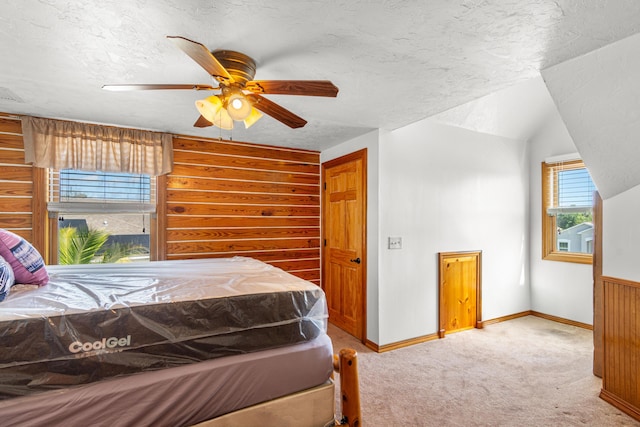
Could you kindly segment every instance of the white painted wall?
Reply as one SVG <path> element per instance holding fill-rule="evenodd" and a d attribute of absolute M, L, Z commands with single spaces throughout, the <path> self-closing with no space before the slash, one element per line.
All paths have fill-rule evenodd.
<path fill-rule="evenodd" d="M 603 199 L 603 274 L 622 279 L 640 281 L 640 270 L 637 265 L 637 250 L 640 232 L 635 215 L 640 207 L 640 169 L 637 164 L 640 157 L 640 102 L 640 55 L 640 33 L 626 38 L 541 71 L 545 81 L 578 150 L 582 156 Z M 536 286 L 544 282 L 548 276 L 532 277 L 534 288 L 546 295 L 548 288 L 554 287 L 548 283 L 544 287 Z M 584 299 L 587 295 L 580 292 L 582 286 L 575 289 L 575 296 Z M 583 305 L 583 301 L 574 301 L 572 305 Z M 580 272 L 583 281 L 587 282 L 586 275 Z"/>
<path fill-rule="evenodd" d="M 323 162 L 368 147 L 368 243 L 367 338 L 377 344 L 384 345 L 437 332 L 437 253 L 442 251 L 483 250 L 483 321 L 530 310 L 592 325 L 592 265 L 541 260 L 541 164 L 546 158 L 576 152 L 576 147 L 547 91 L 550 107 L 546 118 L 536 115 L 536 133 L 530 138 L 529 143 L 442 124 L 431 118 L 391 132 L 375 131 L 324 151 L 320 157 Z M 619 247 L 618 239 L 628 236 L 628 245 L 640 240 L 640 229 L 615 228 L 605 223 L 605 244 L 610 241 L 611 248 L 605 251 L 605 274 L 635 280 L 640 272 L 628 272 L 633 254 L 626 246 Z M 604 203 L 606 222 L 608 214 L 614 226 L 621 223 L 623 217 L 637 211 L 640 188 L 634 189 Z M 387 250 L 387 237 L 403 237 L 403 249 Z M 607 258 L 606 252 L 613 254 L 621 257 L 614 260 Z M 514 88 L 516 94 L 522 89 Z"/>
<path fill-rule="evenodd" d="M 530 302 L 526 266 L 528 257 L 527 222 L 528 190 L 528 165 L 526 143 L 425 121 L 416 124 L 388 133 L 372 133 L 324 151 L 321 156 L 322 163 L 362 148 L 368 147 L 368 245 L 367 338 L 380 346 L 437 332 L 438 298 L 437 253 L 442 251 L 483 250 L 483 320 L 528 310 Z M 403 249 L 387 250 L 388 236 L 403 237 Z"/>
<path fill-rule="evenodd" d="M 531 298 L 531 309 L 543 313 L 588 324 L 593 324 L 593 289 L 592 268 L 591 264 L 582 264 L 542 260 L 542 219 L 541 164 L 546 158 L 578 152 L 559 114 L 556 109 L 548 118 L 545 124 L 530 142 L 531 198 L 530 234 L 531 247 L 530 266 Z"/>
<path fill-rule="evenodd" d="M 640 239 L 640 228 L 638 224 L 638 212 L 640 212 L 640 185 L 615 196 L 603 201 L 603 275 L 623 279 L 640 282 L 640 269 L 638 265 L 638 250 Z"/>
<path fill-rule="evenodd" d="M 380 345 L 435 333 L 438 328 L 438 252 L 476 250 L 482 250 L 482 292 L 483 320 L 520 312 L 529 309 L 529 286 L 527 281 L 526 264 L 528 258 L 527 221 L 528 187 L 528 166 L 525 143 L 426 121 L 422 121 L 382 136 L 380 148 L 380 241 L 379 300 Z M 402 249 L 394 250 L 386 249 L 389 236 L 402 237 Z"/>
<path fill-rule="evenodd" d="M 326 162 L 365 148 L 367 149 L 367 273 L 367 319 L 366 338 L 375 343 L 379 343 L 379 330 L 378 307 L 379 302 L 378 291 L 378 208 L 379 156 L 378 152 L 380 131 L 376 130 L 338 145 L 326 150 L 321 153 L 321 163 Z"/>

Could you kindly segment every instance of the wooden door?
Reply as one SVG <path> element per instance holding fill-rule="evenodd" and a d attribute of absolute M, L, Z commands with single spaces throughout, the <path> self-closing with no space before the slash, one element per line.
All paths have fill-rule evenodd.
<path fill-rule="evenodd" d="M 328 162 L 323 165 L 323 240 L 322 281 L 327 298 L 330 322 L 361 340 L 364 340 L 366 304 L 365 278 L 366 264 L 366 149 Z"/>
<path fill-rule="evenodd" d="M 439 253 L 440 290 L 440 319 L 439 335 L 442 339 L 446 333 L 455 332 L 475 328 L 481 319 L 480 300 L 480 252 L 459 252 L 455 253 Z"/>

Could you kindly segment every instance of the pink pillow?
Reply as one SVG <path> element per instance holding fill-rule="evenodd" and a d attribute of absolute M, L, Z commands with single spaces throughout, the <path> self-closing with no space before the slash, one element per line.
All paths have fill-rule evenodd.
<path fill-rule="evenodd" d="M 49 277 L 45 267 L 44 260 L 36 249 L 24 239 L 17 235 L 5 229 L 0 229 L 0 255 L 9 263 L 13 270 L 16 284 L 34 284 L 42 286 L 48 283 Z"/>

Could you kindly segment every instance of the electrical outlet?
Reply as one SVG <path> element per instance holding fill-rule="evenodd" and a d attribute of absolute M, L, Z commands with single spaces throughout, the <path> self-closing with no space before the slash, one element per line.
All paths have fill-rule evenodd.
<path fill-rule="evenodd" d="M 388 240 L 388 249 L 402 249 L 402 238 L 400 237 L 389 237 Z"/>

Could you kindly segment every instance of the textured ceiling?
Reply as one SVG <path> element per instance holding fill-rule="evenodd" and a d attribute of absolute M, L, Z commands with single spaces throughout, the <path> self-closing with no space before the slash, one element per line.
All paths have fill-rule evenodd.
<path fill-rule="evenodd" d="M 0 111 L 157 130 L 181 134 L 228 138 L 250 142 L 322 150 L 375 128 L 395 129 L 538 76 L 540 70 L 586 53 L 640 31 L 640 2 L 633 0 L 602 1 L 530 0 L 437 0 L 425 1 L 389 0 L 247 1 L 150 0 L 112 1 L 3 0 L 0 6 Z M 102 84 L 152 83 L 212 83 L 208 74 L 165 37 L 177 34 L 205 44 L 211 49 L 232 49 L 252 56 L 258 64 L 256 79 L 329 79 L 340 89 L 337 99 L 273 95 L 268 97 L 309 121 L 303 129 L 291 129 L 267 116 L 247 131 L 238 127 L 231 133 L 214 128 L 197 129 L 192 127 L 198 115 L 193 102 L 205 96 L 202 92 L 184 91 L 107 92 L 101 89 Z"/>

